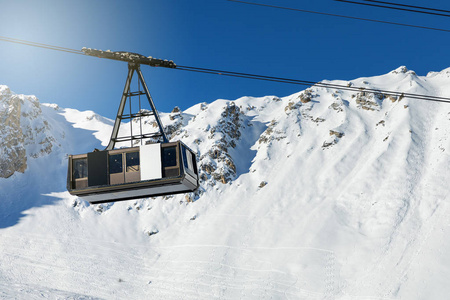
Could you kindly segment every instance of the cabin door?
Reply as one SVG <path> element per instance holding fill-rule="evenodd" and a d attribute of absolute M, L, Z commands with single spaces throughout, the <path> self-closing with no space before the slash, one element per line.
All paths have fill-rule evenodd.
<path fill-rule="evenodd" d="M 119 184 L 140 181 L 140 170 L 139 151 L 133 151 L 131 152 L 112 154 L 109 155 L 109 163 L 110 185 Z"/>

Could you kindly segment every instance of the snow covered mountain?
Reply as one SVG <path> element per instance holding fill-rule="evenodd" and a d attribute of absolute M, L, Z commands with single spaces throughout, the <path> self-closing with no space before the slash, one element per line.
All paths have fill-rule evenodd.
<path fill-rule="evenodd" d="M 171 140 L 180 139 L 198 153 L 201 187 L 196 193 L 98 205 L 92 205 L 65 192 L 68 154 L 85 153 L 107 145 L 113 122 L 94 113 L 61 108 L 53 104 L 40 104 L 36 97 L 13 94 L 5 85 L 0 87 L 0 299 L 163 299 L 445 299 L 449 295 L 450 259 L 449 184 L 450 180 L 450 104 L 416 100 L 363 91 L 344 91 L 314 86 L 288 97 L 241 98 L 233 101 L 221 100 L 196 105 L 183 112 L 176 108 L 170 113 L 160 113 Z M 403 67 L 384 75 L 329 83 L 440 96 L 450 96 L 450 69 L 419 76 Z M 144 120 L 144 128 L 154 128 L 151 120 Z M 128 131 L 131 123 L 121 128 Z"/>

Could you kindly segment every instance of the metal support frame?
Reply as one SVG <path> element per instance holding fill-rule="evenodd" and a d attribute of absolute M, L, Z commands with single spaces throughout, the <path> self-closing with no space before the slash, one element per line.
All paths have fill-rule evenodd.
<path fill-rule="evenodd" d="M 140 68 L 140 64 L 128 62 L 128 73 L 120 103 L 110 140 L 108 145 L 105 150 L 110 150 L 114 149 L 116 142 L 121 142 L 129 140 L 143 139 L 144 138 L 161 137 L 164 143 L 168 141 L 165 131 L 156 109 Z M 128 137 L 117 137 L 122 119 L 130 119 L 130 123 L 134 117 L 150 116 L 149 115 L 153 115 L 156 121 L 159 128 L 160 134 L 142 134 L 134 136 L 132 134 Z M 139 112 L 137 114 L 133 114 L 130 110 L 130 115 L 125 115 L 123 114 L 127 99 L 127 97 L 132 96 L 142 95 L 142 93 L 146 95 L 151 108 L 152 112 L 151 114 Z M 136 92 L 130 92 L 130 87 L 134 72 L 138 73 L 138 80 L 142 85 L 144 92 L 140 91 Z"/>

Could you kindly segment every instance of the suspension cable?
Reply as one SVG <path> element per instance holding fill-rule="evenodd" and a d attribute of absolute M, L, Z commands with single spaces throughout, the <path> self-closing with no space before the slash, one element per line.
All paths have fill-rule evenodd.
<path fill-rule="evenodd" d="M 227 76 L 233 77 L 267 81 L 300 85 L 321 87 L 360 92 L 363 91 L 383 94 L 401 97 L 406 97 L 419 100 L 446 103 L 450 103 L 450 98 L 403 92 L 361 87 L 335 84 L 322 82 L 316 82 L 312 81 L 271 76 L 237 72 L 205 68 L 177 65 L 170 61 L 158 59 L 143 56 L 138 58 L 140 60 L 148 61 L 148 65 L 156 67 L 164 67 L 186 71 Z M 32 42 L 10 38 L 0 37 L 1 40 L 32 46 L 40 47 L 58 51 L 80 54 L 85 54 L 86 51 L 80 51 L 68 48 Z M 113 56 L 120 52 L 103 52 L 100 50 L 91 50 L 95 53 L 105 53 L 109 56 L 113 53 Z M 136 54 L 132 54 L 130 59 L 135 59 Z M 120 60 L 124 60 L 125 58 L 120 54 Z M 104 58 L 117 59 L 117 58 L 106 57 Z M 230 1 L 238 1 L 236 0 L 227 0 Z"/>
<path fill-rule="evenodd" d="M 46 44 L 34 42 L 18 39 L 6 37 L 4 36 L 0 36 L 0 40 L 2 41 L 15 43 L 25 45 L 42 48 L 71 53 L 76 54 L 84 55 L 84 53 L 80 50 L 56 46 L 54 46 Z"/>
<path fill-rule="evenodd" d="M 264 4 L 253 2 L 237 0 L 228 0 L 226 1 L 245 4 L 264 7 L 271 8 L 287 10 L 300 12 L 314 14 L 350 19 L 355 20 L 373 22 L 400 26 L 416 28 L 444 32 L 450 32 L 450 29 L 446 29 L 424 26 L 416 25 L 396 22 L 373 19 L 358 17 L 344 15 L 329 13 L 307 10 L 281 6 Z"/>
<path fill-rule="evenodd" d="M 333 0 L 335 1 L 348 3 L 362 5 L 374 7 L 384 8 L 396 10 L 411 12 L 426 14 L 438 16 L 450 17 L 450 13 L 441 13 L 429 11 L 421 10 L 410 8 L 398 7 L 385 5 L 379 4 L 367 3 L 354 1 L 346 0 Z M 391 5 L 396 5 L 394 4 L 388 3 Z"/>

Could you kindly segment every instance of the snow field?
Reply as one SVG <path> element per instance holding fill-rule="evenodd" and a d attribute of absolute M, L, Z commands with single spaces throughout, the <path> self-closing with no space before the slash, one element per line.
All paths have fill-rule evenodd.
<path fill-rule="evenodd" d="M 27 172 L 0 180 L 0 298 L 135 299 L 330 299 L 445 299 L 450 291 L 446 280 L 450 274 L 449 214 L 450 150 L 450 108 L 448 104 L 407 99 L 395 100 L 375 95 L 311 87 L 309 101 L 301 98 L 305 91 L 283 98 L 271 96 L 260 98 L 244 97 L 234 101 L 224 100 L 199 104 L 183 112 L 161 114 L 163 124 L 173 127 L 172 140 L 180 139 L 197 152 L 201 165 L 209 164 L 219 171 L 226 167 L 219 159 L 223 154 L 235 164 L 236 172 L 225 185 L 200 168 L 207 179 L 191 203 L 183 195 L 102 205 L 91 205 L 64 192 L 65 176 L 64 153 L 84 153 L 107 143 L 112 122 L 90 112 L 44 107 L 43 112 L 62 138 L 50 155 L 31 160 Z M 448 70 L 421 77 L 401 67 L 385 75 L 352 80 L 352 85 L 437 95 L 449 95 Z M 218 158 L 210 155 L 210 149 L 223 149 Z"/>

